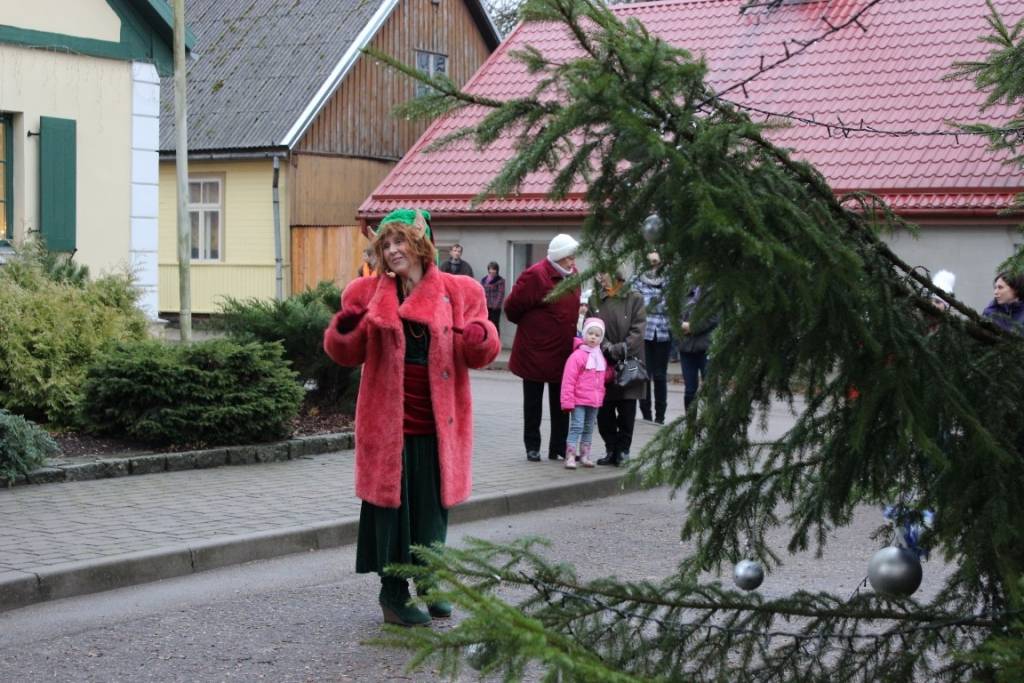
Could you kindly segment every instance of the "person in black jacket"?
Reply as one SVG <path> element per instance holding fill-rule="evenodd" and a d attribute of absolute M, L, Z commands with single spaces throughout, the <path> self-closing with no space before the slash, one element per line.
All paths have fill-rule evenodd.
<path fill-rule="evenodd" d="M 449 254 L 449 258 L 440 264 L 440 271 L 456 275 L 462 275 L 474 277 L 474 273 L 470 264 L 462 259 L 463 247 L 457 243 L 450 247 Z"/>
<path fill-rule="evenodd" d="M 695 286 L 689 293 L 687 302 L 683 311 L 681 327 L 682 336 L 679 341 L 679 355 L 685 387 L 684 394 L 684 410 L 688 411 L 695 397 L 700 384 L 707 372 L 708 360 L 708 352 L 712 332 L 718 325 L 719 319 L 717 314 L 710 315 L 701 320 L 690 321 L 704 292 L 701 286 Z"/>

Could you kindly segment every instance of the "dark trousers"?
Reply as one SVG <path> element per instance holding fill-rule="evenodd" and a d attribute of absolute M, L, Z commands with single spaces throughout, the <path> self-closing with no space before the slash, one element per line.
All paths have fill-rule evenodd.
<path fill-rule="evenodd" d="M 614 401 L 606 400 L 599 410 L 597 418 L 598 428 L 608 454 L 620 453 L 628 455 L 631 445 L 634 430 L 637 402 L 634 398 Z"/>
<path fill-rule="evenodd" d="M 543 409 L 543 395 L 545 383 L 523 379 L 524 444 L 527 451 L 539 451 L 541 444 L 540 427 Z M 547 383 L 549 412 L 551 427 L 547 454 L 564 457 L 569 423 L 569 416 L 561 410 L 560 399 L 560 382 Z"/>
<path fill-rule="evenodd" d="M 663 341 L 645 341 L 645 363 L 650 378 L 645 387 L 645 398 L 640 401 L 640 411 L 645 419 L 651 419 L 651 392 L 653 384 L 654 404 L 654 416 L 657 421 L 664 421 L 667 404 L 667 373 L 671 341 L 665 340 Z"/>
<path fill-rule="evenodd" d="M 501 308 L 495 309 L 488 309 L 488 317 L 489 321 L 493 323 L 498 332 L 500 337 L 500 328 Z"/>
<path fill-rule="evenodd" d="M 689 407 L 694 400 L 701 381 L 706 377 L 708 358 L 706 352 L 681 352 L 680 357 L 682 372 L 685 385 L 684 396 L 684 409 L 688 411 Z"/>

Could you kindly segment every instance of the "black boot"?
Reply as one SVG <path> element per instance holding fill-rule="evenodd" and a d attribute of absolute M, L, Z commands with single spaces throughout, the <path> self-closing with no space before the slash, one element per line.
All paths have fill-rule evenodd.
<path fill-rule="evenodd" d="M 410 604 L 411 597 L 406 579 L 385 576 L 380 578 L 382 583 L 379 598 L 385 623 L 394 624 L 408 627 L 413 626 L 425 626 L 431 622 L 431 617 L 416 606 Z"/>
<path fill-rule="evenodd" d="M 621 455 L 617 452 L 610 452 L 603 457 L 597 460 L 596 464 L 603 466 L 612 466 L 619 467 L 621 460 Z"/>

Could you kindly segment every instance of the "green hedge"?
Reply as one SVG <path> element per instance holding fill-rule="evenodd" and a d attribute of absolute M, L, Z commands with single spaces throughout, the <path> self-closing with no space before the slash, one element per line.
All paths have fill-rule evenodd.
<path fill-rule="evenodd" d="M 10 486 L 19 475 L 26 474 L 44 465 L 47 458 L 57 453 L 58 446 L 45 430 L 19 416 L 0 408 L 0 480 L 6 480 Z"/>
<path fill-rule="evenodd" d="M 169 344 L 153 341 L 119 345 L 97 360 L 87 374 L 81 411 L 81 422 L 86 429 L 95 433 L 124 435 L 149 444 L 193 446 L 266 441 L 286 437 L 290 431 L 290 422 L 297 414 L 305 392 L 283 358 L 280 344 L 254 343 L 242 344 L 223 339 L 189 344 Z"/>
<path fill-rule="evenodd" d="M 144 316 L 136 307 L 137 292 L 128 276 L 107 276 L 89 281 L 84 269 L 67 261 L 56 261 L 44 252 L 30 247 L 0 269 L 0 407 L 33 419 L 61 424 L 71 424 L 87 368 L 104 348 L 119 341 L 143 339 L 148 326 Z"/>
<path fill-rule="evenodd" d="M 282 301 L 225 298 L 220 305 L 222 311 L 218 323 L 230 338 L 243 342 L 260 341 L 269 342 L 278 341 L 283 345 L 285 358 L 289 360 L 303 382 L 311 382 L 316 385 L 312 396 L 316 401 L 354 408 L 354 397 L 358 384 L 358 373 L 349 368 L 342 368 L 327 357 L 322 348 L 324 331 L 340 304 L 340 291 L 333 283 L 324 281 L 314 289 L 309 289 Z"/>

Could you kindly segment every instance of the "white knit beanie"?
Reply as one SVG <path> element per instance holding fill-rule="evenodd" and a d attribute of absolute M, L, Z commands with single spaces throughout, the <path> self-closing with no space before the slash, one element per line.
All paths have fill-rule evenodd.
<path fill-rule="evenodd" d="M 940 270 L 933 275 L 932 280 L 932 284 L 949 294 L 953 294 L 956 278 L 955 274 L 947 270 Z"/>
<path fill-rule="evenodd" d="M 575 254 L 579 245 L 577 241 L 567 234 L 557 234 L 551 241 L 549 245 L 547 255 L 554 262 Z"/>

